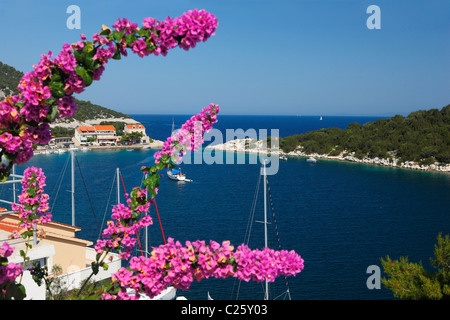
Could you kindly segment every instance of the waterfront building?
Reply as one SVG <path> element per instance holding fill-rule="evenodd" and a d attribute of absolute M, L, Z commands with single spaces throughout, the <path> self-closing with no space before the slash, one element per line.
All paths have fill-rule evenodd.
<path fill-rule="evenodd" d="M 50 146 L 64 145 L 71 145 L 73 144 L 73 140 L 72 137 L 56 137 L 52 136 L 52 138 L 49 143 Z"/>
<path fill-rule="evenodd" d="M 150 142 L 150 138 L 147 135 L 145 126 L 140 123 L 136 123 L 134 124 L 125 124 L 124 128 L 124 132 L 125 134 L 138 133 L 142 133 L 142 137 L 140 139 L 139 143 L 144 144 L 146 144 Z"/>
<path fill-rule="evenodd" d="M 107 144 L 115 144 L 119 138 L 116 134 L 116 130 L 114 126 L 112 125 L 96 125 L 92 126 L 94 127 L 96 134 L 97 139 L 97 143 L 102 144 L 102 143 Z"/>
<path fill-rule="evenodd" d="M 79 144 L 85 144 L 88 142 L 96 142 L 97 140 L 96 132 L 94 127 L 92 126 L 81 126 L 76 128 L 75 133 L 75 138 Z"/>
<path fill-rule="evenodd" d="M 92 126 L 81 126 L 76 128 L 75 133 L 75 138 L 79 144 L 85 144 L 89 143 L 98 144 L 115 144 L 120 137 L 117 136 L 115 127 L 112 125 L 96 125 Z"/>

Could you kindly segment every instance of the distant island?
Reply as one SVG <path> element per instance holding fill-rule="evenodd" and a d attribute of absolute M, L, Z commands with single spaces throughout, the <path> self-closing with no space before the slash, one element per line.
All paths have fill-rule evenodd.
<path fill-rule="evenodd" d="M 267 152 L 287 156 L 313 157 L 318 158 L 350 161 L 364 163 L 421 170 L 428 170 L 450 172 L 450 104 L 440 110 L 436 109 L 424 110 L 413 112 L 406 117 L 399 115 L 390 118 L 378 120 L 364 124 L 352 123 L 345 129 L 331 128 L 316 130 L 301 134 L 278 138 L 279 149 L 269 149 L 265 150 L 264 143 L 270 148 L 273 137 L 268 137 L 267 142 L 248 138 L 229 141 L 223 144 L 207 147 L 218 150 L 241 152 Z"/>

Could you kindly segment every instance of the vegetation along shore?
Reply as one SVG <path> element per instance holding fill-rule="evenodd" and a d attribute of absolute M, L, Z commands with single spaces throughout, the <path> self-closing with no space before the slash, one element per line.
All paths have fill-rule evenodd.
<path fill-rule="evenodd" d="M 248 138 L 231 140 L 225 143 L 207 147 L 213 149 L 227 151 L 257 153 L 268 153 L 282 156 L 303 157 L 311 157 L 323 159 L 338 160 L 385 166 L 428 171 L 450 172 L 450 104 L 440 110 L 435 109 L 415 111 L 406 117 L 400 115 L 363 124 L 352 123 L 345 129 L 329 128 L 312 131 L 302 134 L 279 138 L 278 144 L 271 142 L 275 137 L 268 137 L 266 141 Z M 279 146 L 279 148 L 270 148 L 273 146 Z"/>

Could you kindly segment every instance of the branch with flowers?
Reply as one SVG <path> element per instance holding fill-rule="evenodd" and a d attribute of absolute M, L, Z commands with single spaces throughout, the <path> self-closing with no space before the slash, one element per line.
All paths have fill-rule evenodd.
<path fill-rule="evenodd" d="M 0 181 L 6 180 L 13 165 L 26 163 L 33 155 L 33 149 L 36 144 L 47 144 L 51 138 L 50 124 L 58 117 L 71 117 L 77 109 L 73 94 L 82 92 L 95 80 L 99 80 L 105 69 L 106 63 L 111 59 L 119 60 L 123 56 L 127 56 L 129 50 L 141 57 L 152 55 L 161 55 L 166 56 L 169 50 L 178 46 L 186 51 L 195 47 L 198 42 L 205 41 L 214 34 L 218 24 L 216 17 L 205 10 L 191 10 L 176 18 L 167 17 L 163 22 L 152 18 L 145 18 L 141 27 L 126 19 L 118 19 L 112 28 L 103 26 L 100 32 L 93 35 L 92 41 L 87 41 L 85 36 L 81 34 L 81 41 L 70 45 L 65 43 L 60 53 L 52 60 L 53 52 L 43 54 L 38 64 L 34 65 L 34 70 L 25 74 L 21 79 L 18 86 L 20 93 L 6 98 L 0 102 L 0 159 L 3 163 L 0 167 Z"/>
<path fill-rule="evenodd" d="M 276 277 L 295 275 L 303 269 L 303 259 L 293 251 L 265 249 L 253 250 L 242 244 L 235 249 L 227 240 L 220 244 L 214 241 L 207 244 L 203 241 L 187 242 L 184 246 L 170 238 L 167 243 L 152 250 L 150 257 L 130 257 L 136 242 L 135 234 L 141 229 L 152 224 L 152 218 L 147 214 L 158 192 L 160 172 L 163 168 L 174 168 L 187 150 L 196 151 L 203 142 L 203 135 L 217 121 L 218 105 L 211 104 L 186 122 L 179 131 L 167 139 L 161 151 L 155 152 L 155 166 L 140 168 L 148 177 L 143 181 L 145 188 L 134 188 L 127 197 L 126 204 L 119 204 L 114 207 L 103 236 L 95 245 L 96 259 L 92 264 L 92 272 L 79 291 L 79 298 L 90 277 L 99 272 L 99 267 L 108 268 L 105 260 L 110 252 L 119 252 L 120 259 L 129 260 L 128 268 L 123 267 L 112 276 L 112 282 L 97 289 L 87 297 L 107 299 L 139 299 L 141 292 L 153 298 L 169 285 L 186 290 L 194 280 L 199 281 L 210 277 L 223 278 L 232 276 L 247 281 L 274 281 Z M 141 28 L 126 19 L 120 19 L 110 28 L 103 26 L 100 33 L 94 35 L 91 43 L 82 34 L 81 41 L 71 45 L 65 44 L 60 54 L 53 61 L 51 52 L 41 57 L 41 61 L 34 67 L 34 71 L 25 74 L 18 87 L 21 93 L 0 102 L 0 161 L 3 156 L 8 162 L 0 167 L 0 180 L 6 179 L 14 163 L 25 163 L 32 157 L 34 143 L 47 144 L 50 138 L 49 124 L 58 116 L 71 117 L 76 109 L 72 94 L 81 92 L 95 80 L 99 80 L 109 59 L 119 59 L 127 54 L 127 48 L 141 57 L 152 54 L 165 56 L 169 49 L 178 46 L 186 50 L 195 47 L 198 42 L 207 40 L 215 31 L 218 21 L 213 15 L 203 10 L 192 10 L 179 17 L 158 21 L 152 18 L 145 18 Z M 31 213 L 23 203 L 15 208 L 30 220 L 24 220 L 27 228 L 33 226 L 34 221 L 46 222 L 52 217 L 46 213 L 45 201 L 49 198 L 40 192 L 41 202 L 32 202 L 38 207 L 31 216 L 24 213 Z M 5 246 L 0 252 L 1 272 L 8 269 L 7 259 L 12 249 Z M 28 186 L 26 180 L 20 200 L 27 201 L 37 195 L 37 191 Z M 10 283 L 22 268 L 0 279 L 0 286 Z M 41 171 L 30 169 L 35 178 L 41 177 Z M 129 295 L 126 289 L 134 289 L 135 295 Z"/>
<path fill-rule="evenodd" d="M 103 238 L 97 241 L 95 248 L 98 252 L 95 272 L 99 272 L 97 267 L 106 265 L 103 260 L 112 250 L 119 250 L 121 258 L 130 259 L 128 268 L 123 267 L 112 276 L 112 282 L 95 291 L 103 299 L 117 299 L 122 300 L 139 299 L 141 292 L 152 298 L 169 286 L 185 290 L 189 288 L 192 282 L 213 277 L 218 278 L 235 277 L 245 281 L 262 281 L 266 279 L 273 281 L 280 275 L 288 276 L 295 275 L 303 269 L 303 259 L 293 251 L 277 251 L 267 248 L 260 250 L 252 250 L 243 244 L 235 249 L 228 240 L 220 244 L 212 240 L 208 245 L 205 241 L 186 242 L 185 247 L 170 237 L 167 243 L 152 249 L 150 257 L 131 257 L 131 251 L 137 241 L 133 236 L 140 229 L 151 224 L 152 220 L 146 214 L 158 191 L 160 172 L 163 168 L 173 168 L 180 160 L 187 150 L 196 151 L 203 142 L 203 134 L 212 128 L 213 123 L 217 122 L 218 105 L 211 104 L 182 125 L 181 129 L 166 140 L 161 151 L 155 153 L 155 165 L 151 167 L 142 167 L 141 170 L 149 176 L 144 181 L 146 189 L 134 188 L 126 205 L 120 204 L 114 207 L 112 217 L 115 221 L 108 221 L 108 228 L 103 231 Z M 133 289 L 134 295 L 128 294 L 127 289 Z M 151 197 L 145 196 L 148 191 Z"/>
<path fill-rule="evenodd" d="M 13 204 L 11 209 L 18 213 L 20 221 L 19 226 L 21 230 L 21 235 L 15 230 L 10 238 L 17 238 L 22 237 L 25 241 L 25 250 L 20 250 L 20 255 L 23 259 L 23 264 L 8 263 L 8 258 L 12 253 L 14 249 L 9 246 L 7 242 L 2 243 L 3 249 L 0 249 L 0 299 L 23 299 L 25 296 L 25 290 L 22 283 L 23 270 L 30 267 L 29 262 L 28 251 L 32 249 L 31 239 L 37 235 L 37 226 L 51 222 L 52 215 L 48 212 L 49 208 L 48 202 L 49 196 L 43 192 L 46 178 L 41 168 L 29 167 L 24 172 L 24 176 L 21 181 L 22 185 L 22 193 L 18 196 L 19 204 Z M 20 276 L 19 281 L 15 280 Z"/>

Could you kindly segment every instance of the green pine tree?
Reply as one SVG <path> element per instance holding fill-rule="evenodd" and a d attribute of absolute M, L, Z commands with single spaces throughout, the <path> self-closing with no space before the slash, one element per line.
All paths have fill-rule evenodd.
<path fill-rule="evenodd" d="M 431 264 L 437 270 L 431 271 L 427 271 L 423 268 L 422 263 L 414 263 L 409 261 L 407 257 L 402 257 L 398 260 L 392 260 L 388 255 L 385 260 L 382 257 L 381 261 L 384 271 L 389 277 L 383 278 L 382 282 L 384 286 L 392 291 L 395 297 L 407 300 L 446 300 L 450 299 L 450 239 L 448 234 L 443 238 L 439 233 L 434 251 L 435 259 L 430 258 Z"/>

